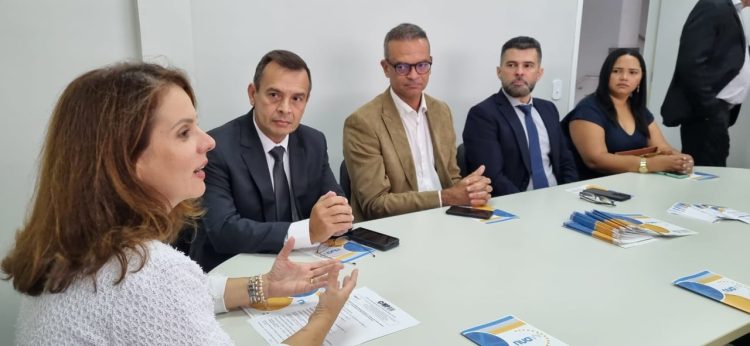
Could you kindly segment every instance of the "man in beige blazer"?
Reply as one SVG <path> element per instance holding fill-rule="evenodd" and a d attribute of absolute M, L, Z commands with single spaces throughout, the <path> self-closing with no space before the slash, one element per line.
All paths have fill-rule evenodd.
<path fill-rule="evenodd" d="M 483 177 L 484 165 L 462 179 L 456 161 L 456 142 L 451 113 L 448 105 L 423 93 L 428 83 L 432 61 L 429 44 L 426 34 L 421 28 L 413 24 L 401 24 L 387 33 L 384 44 L 384 59 L 380 61 L 385 75 L 390 81 L 390 88 L 361 107 L 346 119 L 343 137 L 344 156 L 350 177 L 352 194 L 350 202 L 356 222 L 449 205 L 484 205 L 490 197 L 491 187 L 489 178 Z"/>

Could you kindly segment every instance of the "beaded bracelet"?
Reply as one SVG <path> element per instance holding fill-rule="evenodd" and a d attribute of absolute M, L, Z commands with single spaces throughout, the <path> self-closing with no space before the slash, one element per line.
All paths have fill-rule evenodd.
<path fill-rule="evenodd" d="M 267 301 L 264 294 L 263 289 L 263 275 L 256 275 L 258 276 L 253 276 L 249 278 L 248 285 L 247 289 L 251 304 L 262 303 L 267 306 Z"/>

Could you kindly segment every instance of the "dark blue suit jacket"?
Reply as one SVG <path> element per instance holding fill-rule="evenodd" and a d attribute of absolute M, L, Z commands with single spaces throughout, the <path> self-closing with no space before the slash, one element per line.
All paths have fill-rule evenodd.
<path fill-rule="evenodd" d="M 277 253 L 282 248 L 291 220 L 276 220 L 275 198 L 265 154 L 259 136 L 253 123 L 252 111 L 208 132 L 216 141 L 216 148 L 208 153 L 208 164 L 206 168 L 206 191 L 203 198 L 203 206 L 206 212 L 200 223 L 200 228 L 190 251 L 191 257 L 207 271 L 238 253 Z M 325 136 L 321 132 L 301 124 L 296 131 L 289 135 L 288 147 L 291 184 L 296 200 L 296 205 L 301 219 L 309 218 L 313 206 L 322 195 L 329 191 L 344 195 L 329 166 Z"/>
<path fill-rule="evenodd" d="M 506 96 L 500 91 L 471 108 L 468 114 L 463 134 L 467 166 L 469 173 L 484 164 L 486 168 L 484 175 L 492 180 L 492 196 L 499 196 L 524 191 L 529 183 L 531 169 L 526 134 L 516 113 Z M 578 177 L 575 163 L 564 139 L 559 121 L 559 114 L 553 103 L 535 97 L 532 103 L 544 122 L 549 137 L 550 147 L 550 160 L 554 174 L 559 184 L 577 181 Z"/>

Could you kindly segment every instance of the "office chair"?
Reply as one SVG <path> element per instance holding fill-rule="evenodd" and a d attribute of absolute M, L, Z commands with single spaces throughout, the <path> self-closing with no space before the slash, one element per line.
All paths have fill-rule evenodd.
<path fill-rule="evenodd" d="M 347 168 L 345 164 L 345 160 L 342 160 L 340 167 L 339 178 L 339 183 L 341 187 L 344 192 L 345 196 L 348 200 L 351 200 L 351 186 Z"/>
<path fill-rule="evenodd" d="M 458 145 L 457 150 L 456 158 L 457 160 L 457 164 L 460 170 L 460 174 L 462 178 L 468 175 L 467 169 L 467 165 L 466 161 L 464 144 L 462 143 Z"/>

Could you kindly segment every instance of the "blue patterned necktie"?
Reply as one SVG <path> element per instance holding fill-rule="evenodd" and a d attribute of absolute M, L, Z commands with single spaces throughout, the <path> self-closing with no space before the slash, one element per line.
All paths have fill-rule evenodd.
<path fill-rule="evenodd" d="M 524 118 L 526 127 L 531 165 L 531 176 L 534 189 L 544 188 L 549 186 L 544 170 L 538 132 L 536 126 L 533 121 L 531 113 L 531 105 L 518 105 L 517 107 L 523 112 L 525 116 Z"/>

